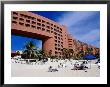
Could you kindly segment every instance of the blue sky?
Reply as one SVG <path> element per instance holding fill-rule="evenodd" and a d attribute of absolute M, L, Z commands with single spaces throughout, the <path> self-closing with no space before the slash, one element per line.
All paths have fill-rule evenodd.
<path fill-rule="evenodd" d="M 98 11 L 34 11 L 33 13 L 41 15 L 48 18 L 61 24 L 62 25 L 66 25 L 69 33 L 75 38 L 78 40 L 83 41 L 81 42 L 85 42 L 89 44 L 94 45 L 94 46 L 99 47 L 100 43 L 100 12 Z M 11 45 L 12 50 L 22 50 L 24 45 L 26 41 L 33 40 L 34 40 L 34 43 L 35 41 L 37 47 L 42 48 L 42 42 L 41 40 L 37 40 L 35 39 L 23 37 L 17 36 L 12 35 L 11 40 Z M 19 42 L 20 40 L 20 44 Z"/>

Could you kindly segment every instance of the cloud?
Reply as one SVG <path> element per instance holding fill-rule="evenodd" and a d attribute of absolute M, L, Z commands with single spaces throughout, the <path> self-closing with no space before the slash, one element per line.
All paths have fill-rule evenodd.
<path fill-rule="evenodd" d="M 77 11 L 73 12 L 65 12 L 58 20 L 59 23 L 63 25 L 66 25 L 68 30 L 71 35 L 72 33 L 72 36 L 79 40 L 80 40 L 89 44 L 94 45 L 98 47 L 99 47 L 99 42 L 100 34 L 99 36 L 100 28 L 100 12 L 96 11 L 98 12 L 94 11 Z"/>
<path fill-rule="evenodd" d="M 100 32 L 96 29 L 93 30 L 87 34 L 84 35 L 80 38 L 79 36 L 79 40 L 86 42 L 92 45 L 95 45 L 99 47 L 98 44 L 99 46 L 99 42 L 100 38 L 99 40 L 100 36 Z"/>
<path fill-rule="evenodd" d="M 42 49 L 42 41 L 41 40 L 37 40 L 36 43 L 36 47 L 37 45 L 38 49 Z"/>
<path fill-rule="evenodd" d="M 80 20 L 80 22 L 85 20 L 96 14 L 98 12 L 85 11 L 77 11 L 75 12 L 68 12 L 64 14 L 63 15 L 63 16 L 58 19 L 60 20 L 58 20 L 60 24 L 63 24 L 67 26 L 68 27 L 75 25 L 78 23 L 79 23 Z"/>

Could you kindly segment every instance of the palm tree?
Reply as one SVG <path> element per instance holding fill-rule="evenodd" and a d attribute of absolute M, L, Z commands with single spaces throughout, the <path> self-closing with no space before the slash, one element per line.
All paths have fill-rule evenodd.
<path fill-rule="evenodd" d="M 15 53 L 18 55 L 20 55 L 20 52 L 18 51 Z"/>
<path fill-rule="evenodd" d="M 52 55 L 52 50 L 50 50 L 49 53 L 49 57 L 53 56 Z"/>
<path fill-rule="evenodd" d="M 66 58 L 68 57 L 68 50 L 65 48 L 63 48 L 63 57 Z"/>
<path fill-rule="evenodd" d="M 23 52 L 24 57 L 29 59 L 34 58 L 38 57 L 37 56 L 36 51 L 37 51 L 35 43 L 32 41 L 30 41 L 26 43 L 24 47 L 25 47 L 25 50 Z"/>
<path fill-rule="evenodd" d="M 38 49 L 37 54 L 40 58 L 44 58 L 46 56 L 43 50 L 39 50 Z"/>
<path fill-rule="evenodd" d="M 73 50 L 71 49 L 63 48 L 63 57 L 65 58 L 69 58 L 73 56 Z"/>

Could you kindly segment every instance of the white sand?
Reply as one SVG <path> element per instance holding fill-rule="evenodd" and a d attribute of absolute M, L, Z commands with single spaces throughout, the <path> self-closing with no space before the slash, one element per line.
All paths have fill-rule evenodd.
<path fill-rule="evenodd" d="M 56 72 L 48 72 L 48 67 L 51 65 L 55 67 L 57 67 L 58 63 L 54 62 L 53 63 L 49 62 L 50 63 L 47 63 L 43 65 L 36 65 L 38 64 L 34 65 L 24 64 L 16 63 L 12 63 L 11 70 L 11 76 L 14 77 L 99 77 L 100 75 L 100 68 L 99 70 L 96 64 L 91 64 L 91 69 L 87 69 L 87 72 L 86 72 L 83 70 L 71 70 L 72 68 L 73 67 L 68 64 L 70 63 L 66 64 L 69 66 L 65 68 L 57 69 L 60 71 Z"/>

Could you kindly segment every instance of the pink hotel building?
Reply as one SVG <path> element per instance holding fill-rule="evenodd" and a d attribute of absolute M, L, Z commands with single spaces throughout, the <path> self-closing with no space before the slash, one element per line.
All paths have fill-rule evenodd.
<path fill-rule="evenodd" d="M 12 34 L 17 35 L 29 37 L 38 39 L 42 40 L 42 48 L 47 54 L 51 51 L 53 56 L 62 56 L 63 52 L 62 53 L 64 47 L 65 48 L 71 49 L 75 50 L 78 50 L 83 49 L 81 50 L 86 50 L 88 47 L 93 48 L 93 52 L 95 55 L 96 51 L 96 47 L 91 46 L 85 43 L 79 41 L 75 39 L 69 34 L 68 33 L 66 26 L 58 24 L 58 23 L 51 20 L 42 16 L 35 14 L 31 12 L 25 11 L 12 11 L 11 14 L 11 20 L 12 18 L 11 23 L 12 21 L 11 26 L 11 30 Z"/>

